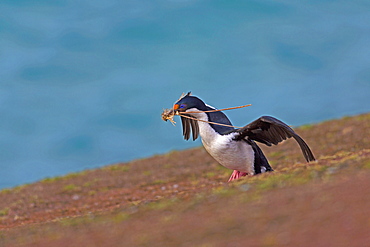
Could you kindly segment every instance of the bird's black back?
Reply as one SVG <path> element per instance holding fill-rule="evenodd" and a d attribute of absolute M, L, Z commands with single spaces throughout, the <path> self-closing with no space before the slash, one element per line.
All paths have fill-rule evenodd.
<path fill-rule="evenodd" d="M 222 124 L 230 125 L 231 126 L 232 125 L 230 121 L 224 113 L 220 111 L 216 112 L 207 112 L 208 120 L 211 122 Z M 210 124 L 213 129 L 218 133 L 222 135 L 225 134 L 229 133 L 235 129 L 233 127 L 218 125 L 214 124 Z M 208 106 L 207 105 L 207 110 L 213 110 L 215 109 Z"/>

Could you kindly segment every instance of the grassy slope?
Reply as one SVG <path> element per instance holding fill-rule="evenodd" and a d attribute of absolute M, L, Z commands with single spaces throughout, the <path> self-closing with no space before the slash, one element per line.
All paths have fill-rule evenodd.
<path fill-rule="evenodd" d="M 225 183 L 232 172 L 221 167 L 201 148 L 173 152 L 123 164 L 117 164 L 94 170 L 48 179 L 32 184 L 0 191 L 0 246 L 161 246 L 165 245 L 182 246 L 325 246 L 366 246 L 370 241 L 370 113 L 312 125 L 303 126 L 296 130 L 310 145 L 318 160 L 310 164 L 304 163 L 298 145 L 292 140 L 264 150 L 275 172 L 247 178 L 229 184 Z"/>

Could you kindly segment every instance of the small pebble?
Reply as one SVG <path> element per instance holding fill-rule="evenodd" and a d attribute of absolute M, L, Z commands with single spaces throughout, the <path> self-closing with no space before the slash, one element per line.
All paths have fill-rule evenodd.
<path fill-rule="evenodd" d="M 239 186 L 239 189 L 242 191 L 247 191 L 252 187 L 248 184 L 243 184 Z"/>
<path fill-rule="evenodd" d="M 327 173 L 329 174 L 333 174 L 337 172 L 338 170 L 338 168 L 336 167 L 330 167 L 327 169 Z"/>
<path fill-rule="evenodd" d="M 79 200 L 80 198 L 80 196 L 76 194 L 72 196 L 72 200 Z"/>

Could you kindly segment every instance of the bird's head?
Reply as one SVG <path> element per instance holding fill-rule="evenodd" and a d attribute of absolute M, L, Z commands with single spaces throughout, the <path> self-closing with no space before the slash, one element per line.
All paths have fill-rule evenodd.
<path fill-rule="evenodd" d="M 174 124 L 173 117 L 176 115 L 180 115 L 182 124 L 184 137 L 187 141 L 190 137 L 190 134 L 193 133 L 193 140 L 196 140 L 200 131 L 198 122 L 205 122 L 211 125 L 211 127 L 215 129 L 216 132 L 221 133 L 225 133 L 234 129 L 229 120 L 221 111 L 214 108 L 210 106 L 205 104 L 202 100 L 194 96 L 192 96 L 190 92 L 185 95 L 182 95 L 178 101 L 174 104 L 172 109 L 165 109 L 162 114 L 162 120 L 166 121 L 169 120 Z"/>
<path fill-rule="evenodd" d="M 176 115 L 177 115 L 180 113 L 185 113 L 188 111 L 195 111 L 200 110 L 198 111 L 203 111 L 207 110 L 207 108 L 204 102 L 198 98 L 194 96 L 193 95 L 192 97 L 190 92 L 181 98 L 174 104 L 173 109 Z"/>

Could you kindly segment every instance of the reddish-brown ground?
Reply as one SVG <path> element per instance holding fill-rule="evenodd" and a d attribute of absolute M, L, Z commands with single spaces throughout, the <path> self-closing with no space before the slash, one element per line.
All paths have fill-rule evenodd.
<path fill-rule="evenodd" d="M 0 246 L 211 246 L 370 246 L 370 113 L 298 128 L 297 132 L 308 142 L 317 158 L 317 162 L 305 163 L 297 144 L 292 140 L 264 150 L 275 172 L 241 179 L 229 184 L 225 183 L 232 172 L 221 167 L 201 148 L 173 152 L 123 164 L 115 164 L 98 169 L 44 180 L 33 184 L 0 191 Z"/>

